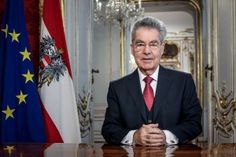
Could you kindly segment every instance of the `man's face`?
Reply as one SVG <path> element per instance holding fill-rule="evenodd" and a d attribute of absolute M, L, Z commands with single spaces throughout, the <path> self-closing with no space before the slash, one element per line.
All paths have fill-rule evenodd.
<path fill-rule="evenodd" d="M 159 38 L 160 36 L 159 31 L 155 30 L 157 29 L 152 29 L 144 27 L 141 27 L 137 29 L 134 39 L 131 45 L 132 53 L 134 57 L 136 63 L 139 68 L 140 68 L 141 72 L 147 75 L 151 75 L 156 69 L 160 62 L 161 57 L 163 53 L 164 47 L 164 43 L 161 43 Z"/>

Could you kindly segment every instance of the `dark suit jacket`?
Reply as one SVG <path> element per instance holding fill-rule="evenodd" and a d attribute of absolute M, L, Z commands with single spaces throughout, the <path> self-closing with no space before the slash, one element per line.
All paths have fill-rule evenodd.
<path fill-rule="evenodd" d="M 197 97 L 195 85 L 191 75 L 189 74 L 172 70 L 160 66 L 156 91 L 154 102 L 152 109 L 153 110 L 152 123 L 158 123 L 161 129 L 169 130 L 178 138 L 180 143 L 185 143 L 197 137 L 202 132 L 201 121 L 201 116 L 202 110 Z M 132 74 L 126 76 L 118 80 L 111 82 L 109 86 L 107 97 L 108 106 L 106 110 L 105 119 L 102 128 L 102 135 L 108 143 L 119 144 L 130 130 L 139 129 L 144 124 L 148 124 L 147 112 L 141 89 L 138 72 L 136 69 Z"/>

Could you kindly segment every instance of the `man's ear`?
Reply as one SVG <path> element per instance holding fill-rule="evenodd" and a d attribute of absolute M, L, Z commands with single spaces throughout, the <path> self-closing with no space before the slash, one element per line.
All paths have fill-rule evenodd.
<path fill-rule="evenodd" d="M 132 55 L 134 56 L 134 48 L 135 50 L 134 45 L 132 42 L 130 45 Z"/>
<path fill-rule="evenodd" d="M 163 55 L 165 46 L 165 41 L 163 41 L 160 48 L 161 54 L 162 55 Z"/>

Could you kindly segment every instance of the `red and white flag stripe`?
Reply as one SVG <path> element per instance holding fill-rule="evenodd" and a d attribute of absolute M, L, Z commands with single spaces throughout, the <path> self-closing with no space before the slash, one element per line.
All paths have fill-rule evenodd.
<path fill-rule="evenodd" d="M 63 61 L 65 62 L 67 68 L 63 75 L 60 75 L 59 80 L 52 80 L 51 84 L 44 83 L 43 86 L 38 89 L 44 109 L 44 113 L 46 128 L 48 142 L 81 143 L 80 127 L 78 115 L 77 110 L 74 88 L 72 80 L 69 60 L 66 45 L 63 25 L 62 20 L 60 4 L 60 0 L 44 0 L 43 12 L 43 16 L 41 22 L 41 32 L 40 37 L 48 36 L 52 38 L 55 42 L 57 49 L 62 49 L 63 53 L 62 54 Z M 47 65 L 50 62 L 44 62 L 43 64 Z"/>

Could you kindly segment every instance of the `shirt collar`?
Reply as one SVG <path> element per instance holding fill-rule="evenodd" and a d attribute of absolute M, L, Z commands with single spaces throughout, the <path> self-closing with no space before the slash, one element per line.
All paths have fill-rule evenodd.
<path fill-rule="evenodd" d="M 159 64 L 158 66 L 152 75 L 149 76 L 152 77 L 156 82 L 158 78 L 159 68 Z M 143 82 L 143 79 L 147 76 L 143 74 L 139 68 L 138 67 L 138 72 L 140 80 L 142 80 Z"/>

